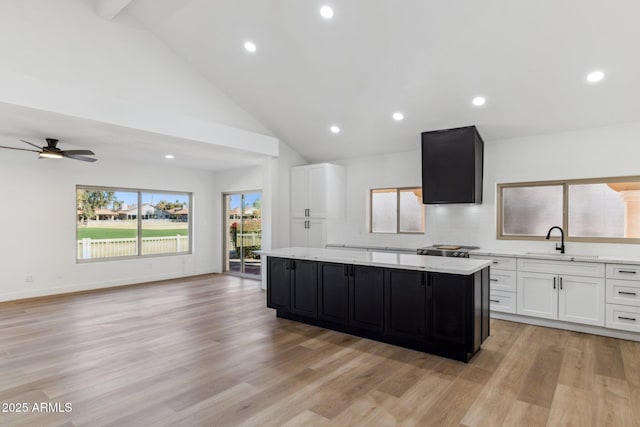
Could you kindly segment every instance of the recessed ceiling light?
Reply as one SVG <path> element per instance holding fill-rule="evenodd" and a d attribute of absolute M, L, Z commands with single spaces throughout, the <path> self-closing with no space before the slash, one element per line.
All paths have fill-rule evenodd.
<path fill-rule="evenodd" d="M 330 131 L 335 134 L 339 133 L 340 132 L 340 128 L 337 126 L 334 125 L 330 127 Z"/>
<path fill-rule="evenodd" d="M 166 154 L 165 157 L 167 159 L 174 159 L 175 157 L 174 155 L 170 154 Z"/>
<path fill-rule="evenodd" d="M 334 12 L 332 8 L 328 6 L 324 5 L 326 6 L 321 7 L 320 12 L 321 16 L 326 19 L 330 19 L 334 16 Z"/>
<path fill-rule="evenodd" d="M 486 100 L 484 97 L 479 96 L 474 98 L 473 97 L 472 104 L 476 106 L 481 106 L 485 104 Z"/>
<path fill-rule="evenodd" d="M 246 41 L 244 44 L 244 48 L 249 52 L 253 53 L 256 52 L 257 48 L 255 44 L 254 43 L 250 41 Z"/>
<path fill-rule="evenodd" d="M 404 118 L 404 117 L 403 113 L 399 112 L 394 112 L 392 116 L 394 120 L 399 121 L 403 120 Z"/>
<path fill-rule="evenodd" d="M 594 71 L 590 73 L 589 73 L 587 77 L 587 81 L 593 83 L 601 81 L 604 77 L 605 76 L 604 72 L 600 71 Z"/>

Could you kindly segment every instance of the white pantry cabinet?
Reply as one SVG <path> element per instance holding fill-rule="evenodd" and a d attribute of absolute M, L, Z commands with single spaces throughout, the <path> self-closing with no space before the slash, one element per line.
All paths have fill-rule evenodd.
<path fill-rule="evenodd" d="M 296 247 L 309 247 L 324 248 L 326 245 L 326 235 L 327 231 L 326 227 L 327 221 L 324 219 L 291 219 L 291 246 Z"/>
<path fill-rule="evenodd" d="M 517 313 L 524 315 L 591 325 L 605 326 L 605 293 L 604 266 L 599 264 L 544 260 L 535 260 L 519 258 L 518 263 L 517 286 Z M 566 274 L 568 271 L 575 274 Z"/>
<path fill-rule="evenodd" d="M 324 248 L 326 244 L 328 228 L 337 220 L 344 218 L 345 212 L 345 172 L 343 167 L 335 164 L 325 163 L 293 167 L 291 171 L 290 197 L 291 205 L 291 246 L 316 247 Z"/>

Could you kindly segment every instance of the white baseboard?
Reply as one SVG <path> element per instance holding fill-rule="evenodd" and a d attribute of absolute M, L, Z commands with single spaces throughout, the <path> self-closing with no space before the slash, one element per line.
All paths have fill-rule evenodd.
<path fill-rule="evenodd" d="M 170 273 L 151 275 L 127 280 L 119 279 L 76 284 L 49 288 L 30 289 L 4 293 L 0 294 L 0 302 L 4 302 L 23 299 L 63 294 L 77 292 L 113 288 L 156 281 L 183 278 L 206 274 L 213 274 L 216 272 L 210 271 L 202 271 L 187 275 L 176 273 Z"/>
<path fill-rule="evenodd" d="M 491 318 L 535 325 L 566 330 L 592 334 L 640 342 L 640 333 L 636 333 L 596 326 L 586 325 L 540 318 L 500 312 L 491 311 L 490 316 Z"/>

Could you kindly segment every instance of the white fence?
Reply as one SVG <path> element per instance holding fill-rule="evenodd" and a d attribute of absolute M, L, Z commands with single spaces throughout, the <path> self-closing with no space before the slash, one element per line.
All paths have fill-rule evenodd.
<path fill-rule="evenodd" d="M 137 255 L 137 238 L 103 239 L 97 239 L 85 238 L 77 241 L 77 259 L 88 259 L 114 257 L 131 256 Z M 142 255 L 151 254 L 185 252 L 189 251 L 189 236 L 175 235 L 177 236 L 159 237 L 142 237 Z"/>

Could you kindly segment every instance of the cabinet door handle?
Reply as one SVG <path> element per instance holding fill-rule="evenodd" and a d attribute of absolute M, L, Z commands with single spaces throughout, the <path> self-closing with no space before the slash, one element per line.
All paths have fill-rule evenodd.
<path fill-rule="evenodd" d="M 618 294 L 626 295 L 630 295 L 634 296 L 638 295 L 634 292 L 628 292 L 622 291 L 618 291 Z"/>
<path fill-rule="evenodd" d="M 305 217 L 309 217 L 310 215 L 310 210 L 311 209 L 307 208 L 305 210 Z"/>
<path fill-rule="evenodd" d="M 636 321 L 636 318 L 625 317 L 623 316 L 618 316 L 618 319 L 625 320 Z"/>
<path fill-rule="evenodd" d="M 638 273 L 636 271 L 626 270 L 618 270 L 619 273 L 628 274 L 634 274 Z"/>
<path fill-rule="evenodd" d="M 562 284 L 563 278 L 561 277 L 559 278 L 560 290 L 562 290 L 563 289 L 563 285 Z"/>
<path fill-rule="evenodd" d="M 492 302 L 499 303 L 500 301 L 501 300 L 491 299 L 490 298 L 490 302 Z"/>
<path fill-rule="evenodd" d="M 343 272 L 344 276 L 350 276 L 349 271 L 349 265 L 345 264 L 343 269 Z"/>
<path fill-rule="evenodd" d="M 494 282 L 498 282 L 498 279 L 495 279 L 491 278 L 490 281 Z"/>
<path fill-rule="evenodd" d="M 553 280 L 553 289 L 556 289 L 556 277 L 554 277 Z"/>
<path fill-rule="evenodd" d="M 495 265 L 499 263 L 498 261 L 493 261 L 492 263 Z"/>

